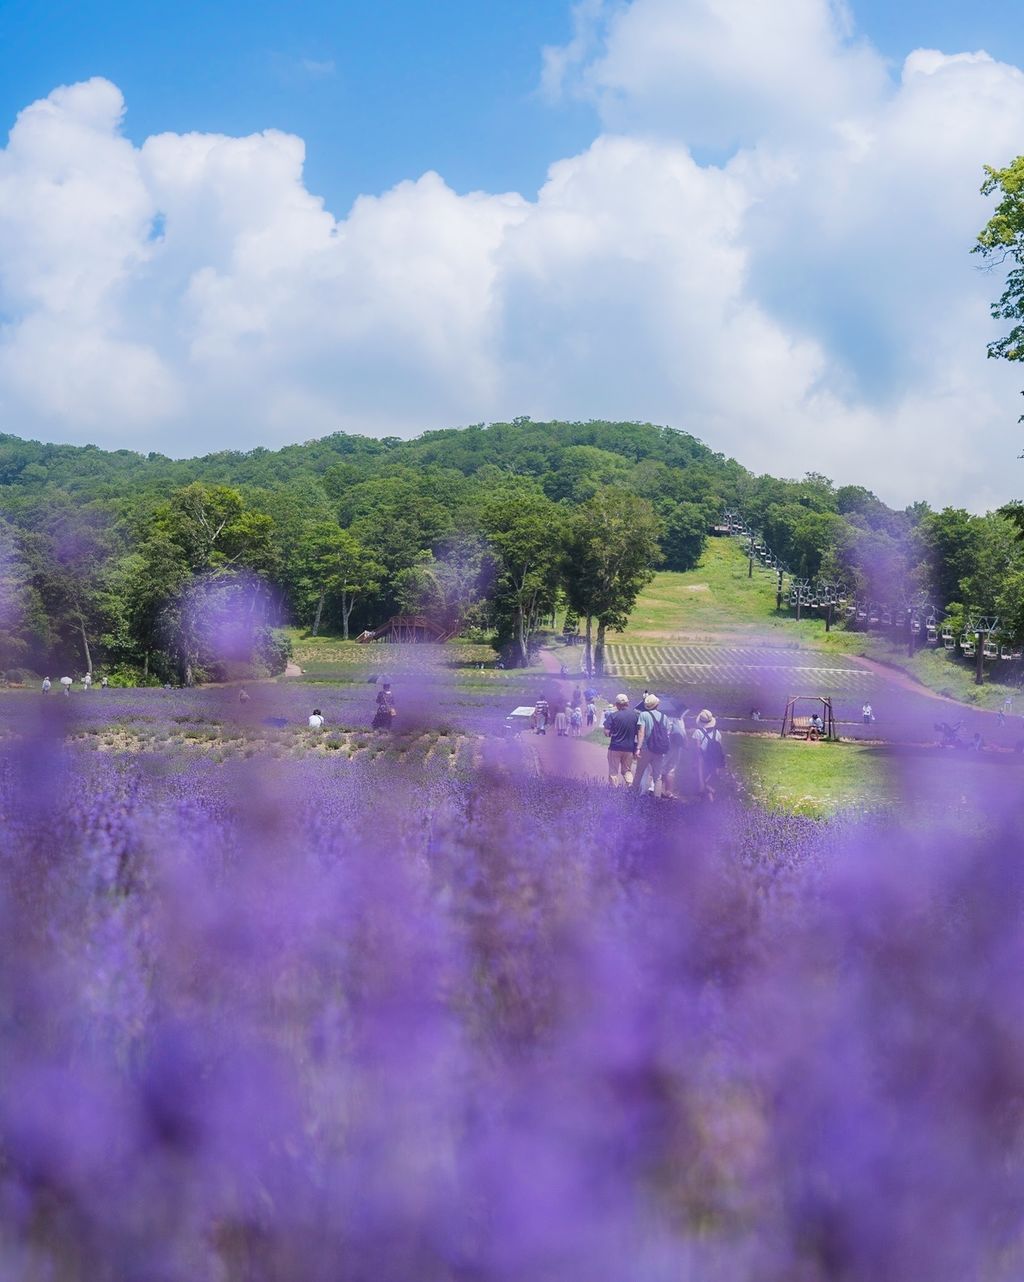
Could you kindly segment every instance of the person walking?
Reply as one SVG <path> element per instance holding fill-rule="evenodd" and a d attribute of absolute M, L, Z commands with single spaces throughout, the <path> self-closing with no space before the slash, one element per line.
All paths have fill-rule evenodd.
<path fill-rule="evenodd" d="M 681 795 L 679 790 L 682 785 L 679 776 L 687 756 L 687 748 L 688 744 L 685 717 L 689 708 L 677 705 L 675 710 L 668 716 L 669 750 L 665 763 L 662 778 L 662 797 L 673 799 Z"/>
<path fill-rule="evenodd" d="M 549 715 L 549 707 L 545 698 L 537 699 L 531 719 L 535 733 L 539 736 L 546 736 L 546 731 Z"/>
<path fill-rule="evenodd" d="M 51 681 L 47 675 L 43 680 L 41 688 L 41 692 L 45 694 L 49 693 L 51 686 Z"/>
<path fill-rule="evenodd" d="M 627 788 L 633 784 L 634 768 L 637 759 L 640 713 L 634 709 L 630 709 L 628 695 L 618 694 L 614 701 L 614 710 L 605 718 L 604 733 L 609 739 L 608 758 L 609 785 L 617 787 L 621 778 Z"/>
<path fill-rule="evenodd" d="M 581 737 L 583 718 L 582 712 L 580 706 L 574 706 L 571 711 L 570 716 L 570 728 L 571 736 L 577 739 Z"/>
<path fill-rule="evenodd" d="M 862 706 L 862 723 L 869 726 L 875 720 L 872 705 L 866 701 Z"/>
<path fill-rule="evenodd" d="M 319 708 L 315 708 L 308 719 L 308 724 L 310 728 L 318 730 L 322 728 L 324 724 L 324 718 Z"/>
<path fill-rule="evenodd" d="M 396 711 L 390 682 L 385 682 L 376 697 L 376 708 L 371 727 L 379 730 L 384 729 L 391 730 Z"/>
<path fill-rule="evenodd" d="M 670 747 L 668 719 L 659 707 L 660 699 L 656 694 L 647 693 L 643 701 L 643 710 L 639 712 L 638 754 L 634 786 L 638 790 L 644 789 L 645 776 L 649 773 L 650 779 L 645 788 L 649 795 L 660 796 L 663 790 L 663 774 Z"/>
<path fill-rule="evenodd" d="M 240 688 L 238 695 L 238 700 L 240 704 L 244 704 L 250 701 L 250 697 L 247 691 L 243 688 Z"/>
<path fill-rule="evenodd" d="M 577 684 L 574 688 L 572 693 L 570 706 L 574 709 L 581 707 L 582 701 L 582 692 L 580 686 Z"/>
<path fill-rule="evenodd" d="M 569 717 L 564 707 L 560 707 L 555 715 L 555 721 L 556 733 L 558 737 L 568 737 L 569 723 Z"/>
<path fill-rule="evenodd" d="M 86 672 L 82 679 L 83 690 L 87 691 L 91 688 L 92 680 L 91 672 Z"/>
<path fill-rule="evenodd" d="M 108 678 L 105 674 L 101 679 L 100 684 L 100 688 L 105 690 L 109 688 L 109 682 Z"/>
<path fill-rule="evenodd" d="M 721 733 L 717 728 L 716 719 L 709 709 L 703 709 L 698 715 L 692 737 L 696 749 L 697 765 L 698 789 L 701 796 L 708 801 L 714 801 L 717 773 L 726 765 Z"/>
<path fill-rule="evenodd" d="M 595 724 L 597 711 L 595 702 L 591 699 L 587 701 L 586 712 L 586 722 L 588 730 L 592 728 Z"/>
<path fill-rule="evenodd" d="M 60 684 L 65 695 L 69 697 L 71 689 L 73 685 L 73 679 L 69 676 L 60 677 Z"/>

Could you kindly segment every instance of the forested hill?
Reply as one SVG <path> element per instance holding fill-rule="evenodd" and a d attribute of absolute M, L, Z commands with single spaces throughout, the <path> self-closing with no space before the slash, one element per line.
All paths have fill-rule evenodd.
<path fill-rule="evenodd" d="M 286 483 L 308 479 L 333 485 L 399 467 L 452 469 L 468 476 L 488 465 L 516 474 L 536 476 L 620 477 L 628 465 L 648 460 L 674 467 L 701 468 L 701 480 L 746 475 L 743 469 L 684 433 L 647 424 L 599 422 L 570 423 L 517 421 L 429 432 L 412 440 L 339 434 L 277 450 L 225 451 L 189 459 L 173 459 L 158 453 L 143 454 L 128 450 L 105 451 L 93 446 L 43 444 L 0 433 L 0 486 L 14 488 L 3 497 L 15 502 L 22 492 L 33 493 L 48 485 L 88 499 L 122 498 L 128 492 L 159 493 L 194 482 L 272 489 Z"/>
<path fill-rule="evenodd" d="M 0 438 L 0 670 L 6 673 L 103 670 L 117 680 L 190 680 L 282 667 L 285 655 L 274 628 L 286 622 L 349 635 L 399 612 L 428 615 L 444 632 L 473 627 L 492 635 L 511 661 L 524 661 L 537 624 L 562 607 L 603 631 L 621 625 L 651 568 L 691 569 L 723 508 L 738 509 L 797 574 L 842 576 L 853 590 L 887 602 L 926 590 L 939 607 L 952 602 L 991 607 L 1008 577 L 1024 580 L 1013 524 L 998 516 L 977 518 L 961 512 L 931 513 L 925 504 L 893 512 L 866 489 L 810 474 L 798 481 L 757 476 L 681 431 L 639 423 L 517 421 L 430 432 L 410 441 L 339 434 L 276 451 L 222 452 L 190 460 Z"/>

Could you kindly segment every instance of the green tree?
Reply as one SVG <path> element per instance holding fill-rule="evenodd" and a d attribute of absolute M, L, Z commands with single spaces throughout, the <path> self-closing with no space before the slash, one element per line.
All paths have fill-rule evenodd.
<path fill-rule="evenodd" d="M 37 590 L 31 582 L 29 568 L 22 553 L 17 529 L 0 517 L 0 669 L 6 671 L 32 661 L 43 660 L 47 644 L 46 617 Z"/>
<path fill-rule="evenodd" d="M 917 531 L 920 553 L 927 567 L 930 588 L 938 605 L 943 608 L 955 601 L 963 601 L 962 584 L 976 572 L 983 539 L 983 532 L 980 520 L 964 509 L 947 508 L 940 511 L 927 513 L 920 522 Z"/>
<path fill-rule="evenodd" d="M 366 547 L 348 530 L 339 530 L 332 558 L 332 576 L 330 580 L 330 590 L 337 598 L 339 605 L 343 638 L 348 641 L 350 619 L 357 601 L 377 591 L 384 572 L 383 568 L 370 549 Z"/>
<path fill-rule="evenodd" d="M 553 609 L 557 593 L 566 520 L 564 509 L 551 501 L 532 484 L 506 487 L 485 502 L 481 512 L 482 527 L 492 551 L 497 569 L 495 582 L 496 610 L 510 620 L 515 662 L 521 666 L 528 666 L 530 641 L 541 617 Z"/>
<path fill-rule="evenodd" d="M 447 541 L 439 547 L 437 555 L 425 551 L 413 566 L 395 575 L 395 592 L 399 607 L 403 612 L 426 616 L 447 634 L 454 635 L 475 615 L 488 587 L 493 582 L 494 566 L 485 541 L 474 534 L 466 534 Z"/>
<path fill-rule="evenodd" d="M 979 234 L 972 252 L 977 253 L 993 268 L 1010 263 L 1003 293 L 991 307 L 992 318 L 1011 322 L 1010 332 L 988 344 L 989 357 L 1017 361 L 1024 360 L 1024 155 L 1020 155 L 1003 169 L 985 166 L 986 176 L 981 188 L 983 196 L 997 194 L 999 198 L 995 211 Z"/>
<path fill-rule="evenodd" d="M 611 488 L 596 495 L 574 514 L 566 542 L 563 569 L 566 596 L 572 609 L 586 620 L 586 667 L 597 676 L 603 675 L 606 629 L 623 629 L 641 590 L 653 576 L 653 568 L 660 556 L 659 538 L 662 528 L 650 501 L 623 490 Z M 595 618 L 598 625 L 595 646 L 591 627 Z"/>

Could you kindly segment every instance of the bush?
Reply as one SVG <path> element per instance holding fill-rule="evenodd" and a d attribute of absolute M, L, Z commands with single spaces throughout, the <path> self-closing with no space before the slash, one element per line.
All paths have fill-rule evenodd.
<path fill-rule="evenodd" d="M 158 687 L 163 684 L 159 677 L 151 673 L 144 672 L 139 666 L 123 663 L 112 666 L 106 673 L 109 686 L 117 688 Z"/>

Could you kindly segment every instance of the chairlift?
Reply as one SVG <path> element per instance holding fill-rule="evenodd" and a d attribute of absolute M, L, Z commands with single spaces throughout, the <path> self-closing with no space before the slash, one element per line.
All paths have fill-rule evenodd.
<path fill-rule="evenodd" d="M 1020 660 L 1022 656 L 1022 650 L 1018 645 L 1004 644 L 1000 648 L 1000 659 L 1013 661 Z"/>
<path fill-rule="evenodd" d="M 880 621 L 882 626 L 889 627 L 892 625 L 892 613 L 888 610 L 883 610 Z"/>
<path fill-rule="evenodd" d="M 928 624 L 926 628 L 926 634 L 927 644 L 932 645 L 936 644 L 939 638 L 937 628 L 932 624 Z"/>
<path fill-rule="evenodd" d="M 859 620 L 864 620 L 868 618 L 868 610 L 863 606 L 858 606 L 856 612 Z"/>
<path fill-rule="evenodd" d="M 985 641 L 983 645 L 983 654 L 986 659 L 995 659 L 999 657 L 999 647 L 993 638 L 990 635 Z"/>
<path fill-rule="evenodd" d="M 974 638 L 968 634 L 964 634 L 960 642 L 960 648 L 964 657 L 971 658 L 975 656 L 976 652 L 976 644 Z"/>
<path fill-rule="evenodd" d="M 878 626 L 880 621 L 879 615 L 873 611 L 869 617 L 868 621 L 870 626 Z"/>
<path fill-rule="evenodd" d="M 910 624 L 910 630 L 915 635 L 920 634 L 922 627 L 921 621 L 919 615 L 911 615 Z"/>

